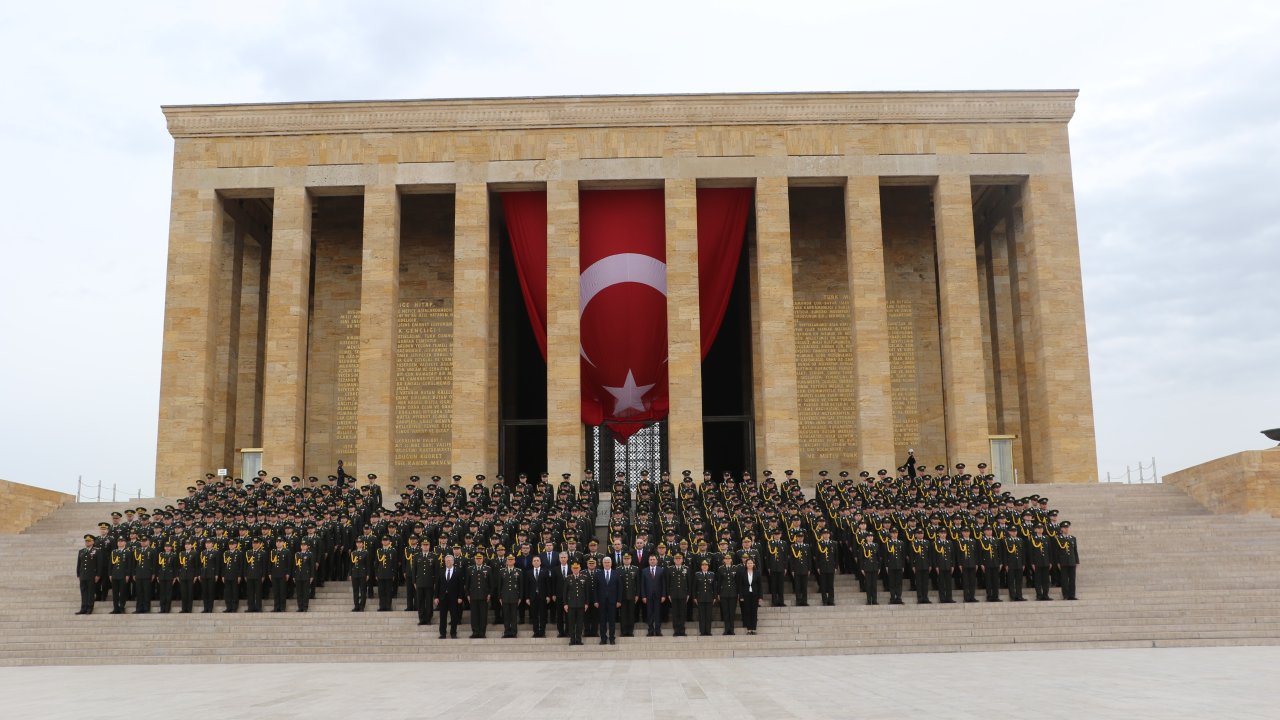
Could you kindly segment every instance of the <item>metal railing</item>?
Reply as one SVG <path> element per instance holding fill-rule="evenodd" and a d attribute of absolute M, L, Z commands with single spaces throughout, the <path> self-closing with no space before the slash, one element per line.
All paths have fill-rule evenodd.
<path fill-rule="evenodd" d="M 114 482 L 108 489 L 103 481 L 94 484 L 86 483 L 82 476 L 78 476 L 77 483 L 76 502 L 117 502 L 134 499 L 140 499 L 142 495 L 141 488 L 137 490 L 135 495 L 127 491 L 121 491 Z M 110 491 L 110 497 L 104 497 L 104 492 Z"/>
<path fill-rule="evenodd" d="M 1155 458 L 1153 457 L 1149 465 L 1139 462 L 1136 468 L 1127 465 L 1124 472 L 1113 475 L 1109 470 L 1106 474 L 1106 479 L 1101 481 L 1108 483 L 1135 484 L 1160 484 L 1162 481 L 1157 471 Z"/>

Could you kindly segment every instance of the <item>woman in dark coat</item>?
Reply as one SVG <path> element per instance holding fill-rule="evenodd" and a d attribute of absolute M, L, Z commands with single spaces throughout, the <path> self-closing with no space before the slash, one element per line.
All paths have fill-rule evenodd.
<path fill-rule="evenodd" d="M 743 625 L 750 636 L 756 634 L 758 608 L 762 601 L 763 579 L 762 573 L 757 567 L 754 559 L 748 558 L 744 568 L 739 574 L 739 584 L 738 595 L 741 606 Z"/>

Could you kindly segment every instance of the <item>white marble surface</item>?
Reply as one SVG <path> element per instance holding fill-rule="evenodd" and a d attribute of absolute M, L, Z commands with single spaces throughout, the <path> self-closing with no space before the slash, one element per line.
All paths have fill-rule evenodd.
<path fill-rule="evenodd" d="M 611 661 L 593 665 L 576 662 L 512 662 L 46 667 L 0 669 L 0 690 L 4 717 L 51 719 L 182 717 L 191 718 L 308 718 L 462 718 L 656 718 L 869 719 L 880 718 L 998 718 L 1017 717 L 1090 719 L 1280 718 L 1280 688 L 1273 673 L 1280 664 L 1280 647 L 1213 647 L 1197 648 L 692 660 Z"/>

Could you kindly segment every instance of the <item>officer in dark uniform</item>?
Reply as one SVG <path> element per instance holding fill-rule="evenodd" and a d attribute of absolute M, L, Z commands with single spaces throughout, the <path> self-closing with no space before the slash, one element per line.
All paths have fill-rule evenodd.
<path fill-rule="evenodd" d="M 127 601 L 128 582 L 130 578 L 133 562 L 133 555 L 127 546 L 127 539 L 123 534 L 116 537 L 116 547 L 111 553 L 109 562 L 110 568 L 113 609 L 110 614 L 124 614 Z"/>
<path fill-rule="evenodd" d="M 152 546 L 148 535 L 143 535 L 140 540 L 140 547 L 134 550 L 134 559 L 133 576 L 135 584 L 137 600 L 135 614 L 145 614 L 150 613 L 155 579 L 158 567 L 157 562 L 158 551 Z"/>
<path fill-rule="evenodd" d="M 95 545 L 95 540 L 93 535 L 87 533 L 84 537 L 85 545 L 78 552 L 76 571 L 79 584 L 81 599 L 80 610 L 75 614 L 80 615 L 92 614 L 96 593 L 97 584 L 100 578 L 100 559 L 99 552 Z"/>
<path fill-rule="evenodd" d="M 710 570 L 710 561 L 704 558 L 700 561 L 701 569 L 694 577 L 694 602 L 697 609 L 699 636 L 711 636 L 712 616 L 712 611 L 716 598 L 716 573 Z"/>
<path fill-rule="evenodd" d="M 917 604 L 929 604 L 930 575 L 932 564 L 930 543 L 926 537 L 923 527 L 917 527 L 914 532 L 914 537 L 910 542 L 911 561 L 913 568 L 913 582 L 916 592 Z"/>
<path fill-rule="evenodd" d="M 802 533 L 798 532 L 791 537 L 789 555 L 789 567 L 793 580 L 796 606 L 801 607 L 807 606 L 807 597 L 808 581 L 812 560 L 810 547 Z"/>
<path fill-rule="evenodd" d="M 370 575 L 371 567 L 371 557 L 369 552 L 365 547 L 364 537 L 356 537 L 355 542 L 355 549 L 350 552 L 350 563 L 348 577 L 352 585 L 353 599 L 353 611 L 360 612 L 364 610 L 367 600 L 367 580 Z"/>
<path fill-rule="evenodd" d="M 473 566 L 469 568 L 466 579 L 466 588 L 470 611 L 470 617 L 472 632 L 471 639 L 483 639 L 486 634 L 488 619 L 488 606 L 494 587 L 494 583 L 490 567 L 486 564 L 484 553 L 476 553 L 474 557 L 475 562 Z"/>
<path fill-rule="evenodd" d="M 173 541 L 166 539 L 163 543 L 163 547 L 157 558 L 157 592 L 160 609 L 160 613 L 165 614 L 170 613 L 172 604 L 174 587 L 179 565 L 178 554 L 173 549 Z"/>
<path fill-rule="evenodd" d="M 906 566 L 907 556 L 904 543 L 899 537 L 899 529 L 897 525 L 891 525 L 889 533 L 889 539 L 885 541 L 883 548 L 883 559 L 886 570 L 890 605 L 902 605 L 902 591 L 904 570 Z"/>
<path fill-rule="evenodd" d="M 200 575 L 201 569 L 200 557 L 202 552 L 196 548 L 193 538 L 189 536 L 183 542 L 184 549 L 178 556 L 178 583 L 181 602 L 180 613 L 187 614 L 192 612 L 194 596 L 193 589 L 195 579 Z"/>
<path fill-rule="evenodd" d="M 784 579 L 788 564 L 788 560 L 790 551 L 782 537 L 782 529 L 776 526 L 771 533 L 772 537 L 768 542 L 765 557 L 765 567 L 768 574 L 769 587 L 771 598 L 771 607 L 785 607 L 784 598 Z"/>
<path fill-rule="evenodd" d="M 1011 601 L 1020 602 L 1025 600 L 1022 595 L 1023 575 L 1025 560 L 1024 544 L 1016 527 L 1010 526 L 1007 531 L 1007 535 L 1002 544 L 1002 552 L 1003 566 L 1006 572 L 1009 597 Z"/>
<path fill-rule="evenodd" d="M 952 596 L 953 588 L 952 570 L 954 569 L 956 552 L 954 544 L 949 538 L 949 533 L 946 526 L 940 526 L 937 532 L 937 536 L 932 543 L 932 563 L 935 571 L 940 603 L 946 604 L 955 603 Z"/>
<path fill-rule="evenodd" d="M 570 645 L 583 645 L 583 639 L 585 612 L 591 598 L 590 586 L 587 578 L 581 574 L 581 566 L 578 562 L 574 562 L 571 567 L 571 574 L 563 580 L 561 592 L 563 599 L 563 607 L 566 617 L 566 624 L 570 640 Z"/>
<path fill-rule="evenodd" d="M 723 558 L 721 567 L 717 569 L 716 578 L 716 595 L 721 611 L 722 621 L 724 626 L 723 635 L 734 635 L 734 623 L 737 606 L 737 600 L 738 578 L 741 568 L 734 563 L 732 554 L 726 554 Z"/>
<path fill-rule="evenodd" d="M 405 574 L 412 576 L 415 595 L 415 601 L 420 625 L 430 625 L 433 618 L 435 587 L 435 581 L 439 568 L 438 560 L 435 554 L 431 552 L 430 540 L 423 538 L 420 542 L 416 552 L 412 555 L 409 571 Z"/>
<path fill-rule="evenodd" d="M 1035 585 L 1036 601 L 1048 601 L 1052 599 L 1049 595 L 1050 590 L 1051 540 L 1045 534 L 1045 527 L 1037 522 L 1033 529 L 1033 533 L 1028 539 L 1027 558 L 1030 562 Z"/>
<path fill-rule="evenodd" d="M 831 539 L 831 530 L 827 527 L 822 527 L 821 536 L 816 545 L 816 560 L 821 601 L 824 606 L 831 606 L 835 605 L 834 596 L 834 584 L 839 558 L 839 548 L 837 543 Z"/>
<path fill-rule="evenodd" d="M 377 583 L 378 605 L 378 611 L 388 611 L 392 610 L 393 591 L 396 584 L 396 573 L 400 556 L 392 544 L 391 536 L 382 536 L 381 545 L 375 552 L 374 561 L 374 573 Z"/>
<path fill-rule="evenodd" d="M 235 540 L 231 540 L 223 554 L 222 571 L 223 590 L 225 607 L 224 613 L 234 613 L 238 611 L 239 599 L 239 586 L 244 573 L 244 554 Z"/>
<path fill-rule="evenodd" d="M 214 538 L 208 537 L 205 541 L 205 546 L 199 555 L 201 595 L 203 607 L 202 613 L 213 613 L 217 580 L 221 573 L 222 555 Z"/>
<path fill-rule="evenodd" d="M 1076 568 L 1079 563 L 1078 546 L 1077 538 L 1070 533 L 1071 522 L 1063 521 L 1059 526 L 1058 535 L 1054 540 L 1054 561 L 1060 570 L 1062 597 L 1066 600 L 1076 600 Z"/>
<path fill-rule="evenodd" d="M 294 555 L 294 565 L 293 574 L 295 582 L 297 607 L 298 612 L 307 612 L 312 592 L 312 581 L 315 575 L 316 567 L 316 561 L 315 556 L 311 549 L 309 541 L 305 538 L 300 543 L 299 551 Z"/>
<path fill-rule="evenodd" d="M 516 565 L 516 556 L 507 556 L 505 566 L 499 572 L 497 578 L 499 599 L 502 604 L 502 613 L 504 629 L 503 638 L 516 638 L 518 633 L 518 607 L 523 601 L 526 595 L 525 576 L 523 571 Z"/>
<path fill-rule="evenodd" d="M 673 636 L 680 637 L 686 636 L 687 609 L 693 588 L 693 579 L 690 567 L 684 564 L 684 555 L 678 552 L 673 557 L 673 564 L 666 569 L 666 593 L 669 599 L 673 629 Z"/>
<path fill-rule="evenodd" d="M 254 537 L 250 544 L 250 549 L 244 553 L 244 576 L 247 606 L 247 612 L 254 613 L 261 612 L 262 600 L 263 580 L 267 573 L 269 562 L 268 554 L 263 548 L 263 541 L 261 537 Z"/>
<path fill-rule="evenodd" d="M 276 548 L 270 552 L 269 556 L 273 612 L 283 612 L 287 610 L 286 604 L 287 588 L 293 566 L 293 560 L 292 553 L 286 545 L 286 539 L 282 536 L 276 538 Z"/>
<path fill-rule="evenodd" d="M 971 529 L 966 525 L 962 525 L 960 529 L 961 537 L 954 541 L 959 565 L 962 573 L 961 577 L 964 602 L 976 602 L 977 574 L 977 568 L 979 560 L 979 552 L 976 541 L 970 537 Z"/>
<path fill-rule="evenodd" d="M 1001 543 L 1000 538 L 994 537 L 994 530 L 990 524 L 982 526 L 982 535 L 976 540 L 977 547 L 979 570 L 986 592 L 986 602 L 999 602 L 1001 554 L 1000 547 Z"/>
<path fill-rule="evenodd" d="M 879 569 L 882 562 L 880 545 L 876 540 L 875 534 L 866 531 L 861 538 L 859 558 L 864 578 L 864 588 L 867 605 L 878 605 L 878 581 Z"/>

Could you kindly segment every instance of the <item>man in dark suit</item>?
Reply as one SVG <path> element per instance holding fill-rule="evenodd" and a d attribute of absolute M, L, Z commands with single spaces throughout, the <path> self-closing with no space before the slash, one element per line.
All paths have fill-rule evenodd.
<path fill-rule="evenodd" d="M 622 590 L 621 573 L 613 568 L 612 555 L 605 555 L 602 560 L 603 568 L 596 571 L 593 604 L 598 610 L 600 644 L 616 644 L 616 631 L 618 611 L 621 606 Z"/>
<path fill-rule="evenodd" d="M 526 602 L 529 608 L 530 618 L 533 628 L 533 637 L 538 638 L 545 637 L 545 633 L 548 614 L 548 606 L 553 603 L 552 598 L 555 594 L 553 588 L 555 587 L 550 570 L 543 566 L 541 556 L 533 556 L 526 586 L 527 595 Z"/>
<path fill-rule="evenodd" d="M 646 554 L 648 561 L 648 566 L 643 569 L 641 575 L 641 596 L 646 608 L 646 616 L 648 628 L 647 636 L 661 636 L 661 613 L 664 596 L 665 580 L 665 570 L 658 562 L 657 554 Z"/>
<path fill-rule="evenodd" d="M 440 611 L 439 637 L 445 639 L 447 623 L 450 638 L 457 639 L 457 629 L 462 614 L 465 585 L 462 570 L 454 567 L 454 555 L 444 555 L 444 566 L 441 570 L 437 583 L 437 593 L 433 603 Z"/>

